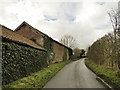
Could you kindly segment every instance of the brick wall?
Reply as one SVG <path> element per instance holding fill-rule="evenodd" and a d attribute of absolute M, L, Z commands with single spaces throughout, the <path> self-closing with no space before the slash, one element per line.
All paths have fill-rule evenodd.
<path fill-rule="evenodd" d="M 58 61 L 62 61 L 63 59 L 64 51 L 64 47 L 60 45 L 59 44 L 54 42 L 53 45 L 53 52 L 55 53 L 55 57 L 54 62 Z"/>
<path fill-rule="evenodd" d="M 36 32 L 32 29 L 34 28 L 29 27 L 24 24 L 18 31 L 17 29 L 17 33 L 18 33 L 25 37 L 29 39 L 33 38 L 36 39 L 36 43 L 40 45 L 41 46 L 43 46 L 44 42 L 43 44 L 43 36 L 45 36 L 40 33 L 36 31 Z"/>

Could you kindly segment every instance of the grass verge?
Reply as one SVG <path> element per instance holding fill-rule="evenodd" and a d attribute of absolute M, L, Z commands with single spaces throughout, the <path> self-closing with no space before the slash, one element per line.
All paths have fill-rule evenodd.
<path fill-rule="evenodd" d="M 67 61 L 66 61 L 58 63 L 51 64 L 51 65 L 47 67 L 42 70 L 39 71 L 35 73 L 32 73 L 30 76 L 26 77 L 23 78 L 8 84 L 2 87 L 5 88 L 42 88 L 55 74 L 56 76 L 56 73 L 60 70 L 67 64 L 73 61 L 69 60 Z"/>
<path fill-rule="evenodd" d="M 92 62 L 88 60 L 86 60 L 85 63 L 94 73 L 97 73 L 95 74 L 101 78 L 110 85 L 116 90 L 120 90 L 120 77 L 116 74 L 118 73 L 112 70 L 114 69 L 103 66 L 99 66 Z"/>

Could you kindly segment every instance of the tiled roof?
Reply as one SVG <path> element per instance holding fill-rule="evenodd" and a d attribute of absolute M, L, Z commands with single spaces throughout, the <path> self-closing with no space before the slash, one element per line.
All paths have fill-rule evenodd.
<path fill-rule="evenodd" d="M 46 52 L 46 50 L 32 41 L 18 34 L 4 26 L 2 26 L 2 37 L 4 37 L 14 41 L 20 42 L 21 43 L 26 44 L 35 48 L 42 49 L 40 50 L 45 50 Z"/>

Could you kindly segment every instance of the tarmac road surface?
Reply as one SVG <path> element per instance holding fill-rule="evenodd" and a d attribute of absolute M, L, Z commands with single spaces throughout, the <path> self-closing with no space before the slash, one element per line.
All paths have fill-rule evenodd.
<path fill-rule="evenodd" d="M 62 69 L 49 81 L 48 82 L 44 87 L 45 88 L 105 88 L 101 83 L 96 80 L 96 75 L 86 67 L 85 62 L 84 64 L 84 59 L 80 59 L 80 60 L 75 61 L 67 65 Z"/>

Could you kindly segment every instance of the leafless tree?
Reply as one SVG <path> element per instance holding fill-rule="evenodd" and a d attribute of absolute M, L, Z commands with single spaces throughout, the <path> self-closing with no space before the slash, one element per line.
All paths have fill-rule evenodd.
<path fill-rule="evenodd" d="M 114 30 L 114 42 L 115 40 L 114 44 L 115 54 L 117 55 L 116 58 L 116 63 L 118 63 L 118 67 L 120 68 L 119 63 L 120 65 L 120 14 L 119 10 L 115 10 L 111 9 L 110 13 L 109 11 L 108 14 L 110 18 L 110 20 Z"/>
<path fill-rule="evenodd" d="M 72 49 L 77 47 L 77 43 L 75 38 L 73 36 L 69 35 L 65 35 L 58 41 L 60 42 L 68 47 L 72 48 Z"/>
<path fill-rule="evenodd" d="M 118 10 L 114 10 L 112 8 L 110 12 L 108 12 L 108 14 L 110 18 L 110 20 L 114 30 L 118 30 L 119 26 L 119 14 Z"/>

